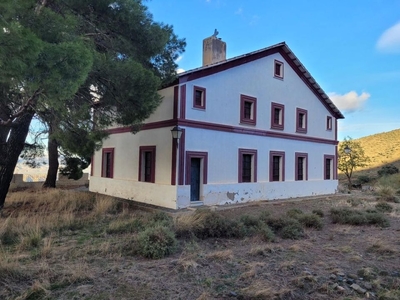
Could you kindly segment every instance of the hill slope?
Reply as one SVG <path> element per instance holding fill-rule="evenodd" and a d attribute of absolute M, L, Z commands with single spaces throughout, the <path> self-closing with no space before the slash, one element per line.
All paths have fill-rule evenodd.
<path fill-rule="evenodd" d="M 355 140 L 359 142 L 363 148 L 366 154 L 371 160 L 370 164 L 362 170 L 374 173 L 378 170 L 383 166 L 387 164 L 395 164 L 400 170 L 400 129 L 396 130 L 390 131 L 372 135 L 361 138 Z"/>

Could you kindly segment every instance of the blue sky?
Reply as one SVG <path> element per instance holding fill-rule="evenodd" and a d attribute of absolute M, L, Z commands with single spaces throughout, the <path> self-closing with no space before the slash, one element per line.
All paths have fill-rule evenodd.
<path fill-rule="evenodd" d="M 200 67 L 202 63 L 202 39 L 213 35 L 214 29 L 218 29 L 220 38 L 227 43 L 227 58 L 233 57 L 263 48 L 280 42 L 285 41 L 291 49 L 347 118 L 339 121 L 339 141 L 348 136 L 356 138 L 400 128 L 400 0 L 338 0 L 334 1 L 322 0 L 291 0 L 281 1 L 259 0 L 152 0 L 144 2 L 156 21 L 172 25 L 176 34 L 187 41 L 186 51 L 178 60 L 179 68 L 186 70 Z"/>

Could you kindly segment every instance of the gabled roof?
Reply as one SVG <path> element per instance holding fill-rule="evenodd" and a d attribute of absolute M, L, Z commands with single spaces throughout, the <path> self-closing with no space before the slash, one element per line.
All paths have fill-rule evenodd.
<path fill-rule="evenodd" d="M 182 83 L 223 71 L 276 53 L 280 53 L 303 81 L 332 114 L 332 115 L 338 119 L 344 119 L 343 115 L 326 94 L 300 61 L 285 43 L 283 42 L 259 50 L 235 57 L 223 61 L 187 71 L 179 74 L 177 80 L 172 83 L 171 85 Z"/>

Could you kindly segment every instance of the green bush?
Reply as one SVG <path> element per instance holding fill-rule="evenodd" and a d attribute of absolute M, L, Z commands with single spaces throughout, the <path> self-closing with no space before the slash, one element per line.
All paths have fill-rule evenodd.
<path fill-rule="evenodd" d="M 321 219 L 318 215 L 314 214 L 303 214 L 298 217 L 299 222 L 305 226 L 308 227 L 314 228 L 319 230 L 322 229 L 323 225 L 323 223 Z"/>
<path fill-rule="evenodd" d="M 385 212 L 391 212 L 393 211 L 393 207 L 389 204 L 385 202 L 380 202 L 376 204 L 375 207 L 378 211 Z"/>
<path fill-rule="evenodd" d="M 11 226 L 7 226 L 1 231 L 0 232 L 0 241 L 2 245 L 9 246 L 18 243 L 20 239 L 19 234 L 14 230 L 13 230 Z"/>
<path fill-rule="evenodd" d="M 151 215 L 150 222 L 152 224 L 159 224 L 164 226 L 171 227 L 173 224 L 173 218 L 169 215 L 166 213 L 162 211 L 160 211 Z"/>
<path fill-rule="evenodd" d="M 394 174 L 399 173 L 399 169 L 395 166 L 391 164 L 383 166 L 378 172 L 378 175 L 381 176 L 385 176 Z"/>
<path fill-rule="evenodd" d="M 258 233 L 263 241 L 267 242 L 271 242 L 275 240 L 275 235 L 273 231 L 265 224 L 263 224 L 261 228 L 260 227 Z"/>
<path fill-rule="evenodd" d="M 259 216 L 259 220 L 265 223 L 265 221 L 269 219 L 271 216 L 271 212 L 267 210 L 265 210 L 261 212 Z"/>
<path fill-rule="evenodd" d="M 175 219 L 175 230 L 178 237 L 190 238 L 194 236 L 201 239 L 214 238 L 231 238 L 229 237 L 238 238 L 243 237 L 248 234 L 249 228 L 245 226 L 243 222 L 235 220 L 228 219 L 219 213 L 211 211 L 207 209 L 201 209 L 192 214 L 183 215 Z M 252 224 L 256 221 L 251 217 L 244 217 L 245 223 Z M 253 233 L 257 230 L 252 230 L 252 235 Z"/>
<path fill-rule="evenodd" d="M 334 208 L 331 211 L 331 218 L 333 223 L 345 224 L 354 225 L 374 225 L 382 227 L 389 227 L 389 222 L 386 217 L 382 214 L 377 212 L 369 211 L 364 211 L 351 210 L 346 208 L 342 208 L 338 209 Z"/>
<path fill-rule="evenodd" d="M 280 234 L 282 238 L 287 239 L 291 239 L 296 240 L 302 238 L 304 235 L 304 231 L 300 223 L 293 222 L 293 223 L 287 225 L 283 227 Z"/>
<path fill-rule="evenodd" d="M 322 218 L 324 217 L 324 212 L 320 209 L 314 209 L 312 212 L 312 213 L 317 215 Z"/>
<path fill-rule="evenodd" d="M 138 238 L 137 236 L 138 250 L 139 254 L 147 258 L 155 259 L 159 259 L 167 256 L 171 254 L 176 251 L 177 241 L 174 232 L 170 228 L 159 225 L 155 225 L 157 226 L 147 228 L 147 229 L 139 233 Z"/>
<path fill-rule="evenodd" d="M 299 209 L 293 208 L 295 209 L 291 209 L 286 212 L 286 215 L 289 217 L 297 219 L 299 216 L 303 214 L 303 212 Z"/>
<path fill-rule="evenodd" d="M 359 175 L 357 179 L 358 181 L 358 182 L 362 184 L 371 182 L 371 178 L 367 175 L 360 175 L 360 177 Z"/>
<path fill-rule="evenodd" d="M 239 220 L 239 223 L 242 223 L 243 225 L 244 234 L 247 236 L 251 236 L 258 232 L 263 225 L 262 221 L 260 221 L 260 219 L 254 216 L 244 215 L 245 216 L 241 216 Z M 237 224 L 237 226 L 240 226 L 240 224 Z"/>

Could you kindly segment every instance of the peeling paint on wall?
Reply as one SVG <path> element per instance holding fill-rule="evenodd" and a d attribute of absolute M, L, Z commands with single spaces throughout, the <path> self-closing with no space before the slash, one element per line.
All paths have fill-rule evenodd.
<path fill-rule="evenodd" d="M 236 194 L 237 195 L 239 194 L 234 192 L 230 193 L 232 192 L 227 192 L 227 194 L 226 194 L 228 199 L 232 200 L 233 202 Z"/>

